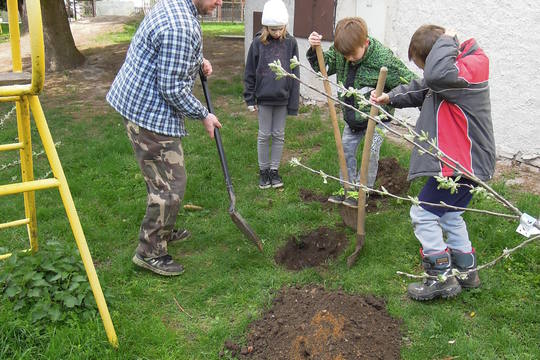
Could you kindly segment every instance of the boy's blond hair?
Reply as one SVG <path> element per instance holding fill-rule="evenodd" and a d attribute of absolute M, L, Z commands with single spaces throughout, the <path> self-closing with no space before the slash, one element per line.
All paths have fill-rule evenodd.
<path fill-rule="evenodd" d="M 364 46 L 368 37 L 368 30 L 366 22 L 361 17 L 349 17 L 341 19 L 337 24 L 335 30 L 334 47 L 338 52 L 345 56 L 350 56 L 356 53 L 357 49 Z"/>
<path fill-rule="evenodd" d="M 267 45 L 269 41 L 268 42 L 268 37 L 271 36 L 269 31 L 268 26 L 263 26 L 262 31 L 260 37 L 261 42 L 263 45 Z M 285 24 L 284 29 L 281 33 L 279 40 L 281 40 L 285 39 L 287 34 L 287 29 Z"/>
<path fill-rule="evenodd" d="M 437 25 L 433 25 L 429 24 L 420 26 L 415 32 L 411 38 L 408 51 L 408 57 L 410 61 L 416 59 L 420 61 L 425 64 L 426 59 L 432 48 L 435 43 L 439 37 L 445 33 L 445 28 Z"/>

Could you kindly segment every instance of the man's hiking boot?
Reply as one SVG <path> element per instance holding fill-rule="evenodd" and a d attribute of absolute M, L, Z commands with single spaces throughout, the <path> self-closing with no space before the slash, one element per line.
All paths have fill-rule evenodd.
<path fill-rule="evenodd" d="M 271 184 L 269 172 L 271 170 L 267 169 L 263 169 L 265 170 L 260 170 L 259 188 L 262 189 L 266 189 L 271 187 Z"/>
<path fill-rule="evenodd" d="M 167 241 L 168 244 L 184 241 L 186 240 L 190 237 L 191 233 L 186 229 L 173 229 L 171 233 L 169 238 Z"/>
<path fill-rule="evenodd" d="M 476 271 L 477 263 L 474 247 L 471 252 L 467 253 L 462 252 L 455 250 L 450 249 L 452 264 L 454 268 L 461 272 L 468 272 L 466 276 L 463 279 L 458 276 L 457 279 L 462 288 L 478 288 L 481 284 L 478 274 L 478 271 Z"/>
<path fill-rule="evenodd" d="M 269 174 L 270 181 L 273 188 L 279 188 L 283 186 L 283 182 L 281 178 L 278 173 L 278 170 L 276 169 L 270 169 Z"/>
<path fill-rule="evenodd" d="M 160 275 L 167 276 L 174 276 L 182 274 L 185 271 L 182 265 L 175 262 L 169 254 L 154 258 L 144 258 L 138 254 L 135 254 L 132 259 L 133 263 L 140 267 L 147 269 L 151 271 Z"/>
<path fill-rule="evenodd" d="M 447 298 L 453 297 L 457 295 L 461 292 L 461 287 L 456 278 L 453 276 L 445 279 L 437 279 L 427 278 L 421 283 L 413 283 L 409 284 L 407 292 L 412 299 L 421 301 L 430 300 L 438 297 Z M 443 277 L 451 275 L 452 269 L 451 257 L 447 249 L 443 252 L 431 255 L 424 255 L 421 250 L 422 260 L 422 264 L 428 275 L 437 277 L 441 276 Z"/>

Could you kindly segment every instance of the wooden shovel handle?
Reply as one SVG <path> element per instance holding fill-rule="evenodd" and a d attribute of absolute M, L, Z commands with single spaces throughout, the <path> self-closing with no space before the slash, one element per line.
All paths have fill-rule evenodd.
<path fill-rule="evenodd" d="M 340 130 L 338 124 L 334 101 L 331 99 L 332 93 L 326 70 L 323 53 L 321 46 L 317 45 L 315 48 L 316 53 L 320 71 L 324 78 L 324 85 L 325 91 L 328 96 L 327 101 L 329 107 L 329 111 L 332 123 L 334 136 L 337 150 L 338 154 L 339 164 L 341 172 L 342 178 L 345 182 L 349 182 L 348 173 L 344 153 L 341 136 Z M 350 188 L 346 183 L 344 186 L 345 190 Z"/>

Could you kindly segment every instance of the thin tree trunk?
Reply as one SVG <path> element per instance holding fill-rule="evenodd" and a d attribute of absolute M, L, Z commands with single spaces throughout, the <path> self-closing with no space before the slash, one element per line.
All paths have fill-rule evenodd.
<path fill-rule="evenodd" d="M 64 4 L 64 0 L 41 0 L 41 7 L 43 23 L 45 49 L 45 57 L 46 69 L 50 71 L 59 71 L 74 68 L 84 63 L 85 59 L 84 55 L 76 48 L 69 24 L 67 12 Z"/>
<path fill-rule="evenodd" d="M 19 17 L 21 21 L 20 30 L 20 34 L 24 34 L 28 32 L 28 22 L 26 8 L 26 1 L 24 0 L 18 0 L 18 5 Z"/>

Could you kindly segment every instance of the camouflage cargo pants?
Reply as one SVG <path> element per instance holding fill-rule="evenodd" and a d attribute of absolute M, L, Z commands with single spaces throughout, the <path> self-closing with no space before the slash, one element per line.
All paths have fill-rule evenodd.
<path fill-rule="evenodd" d="M 136 252 L 147 259 L 167 255 L 167 242 L 174 227 L 180 206 L 185 190 L 187 180 L 184 164 L 184 156 L 180 138 L 161 135 L 147 130 L 129 121 L 124 119 L 127 133 L 135 153 L 136 158 L 146 183 L 147 191 L 147 209 L 140 228 L 139 243 Z"/>

